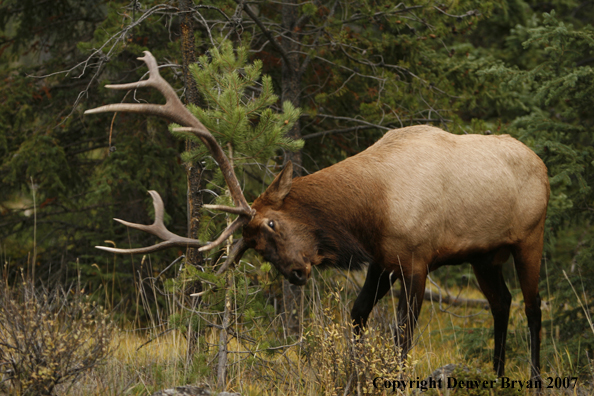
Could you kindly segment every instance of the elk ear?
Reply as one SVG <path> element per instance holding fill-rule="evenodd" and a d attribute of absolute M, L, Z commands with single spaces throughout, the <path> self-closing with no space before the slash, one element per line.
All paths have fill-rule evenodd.
<path fill-rule="evenodd" d="M 289 161 L 283 170 L 276 176 L 274 180 L 270 185 L 265 192 L 266 196 L 271 202 L 273 206 L 281 205 L 284 199 L 288 194 L 291 188 L 292 184 L 293 166 L 291 161 Z"/>

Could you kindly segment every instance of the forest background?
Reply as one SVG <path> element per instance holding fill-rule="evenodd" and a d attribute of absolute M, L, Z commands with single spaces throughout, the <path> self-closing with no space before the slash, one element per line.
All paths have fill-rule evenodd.
<path fill-rule="evenodd" d="M 594 342 L 589 315 L 593 310 L 594 263 L 594 237 L 592 221 L 594 213 L 594 71 L 593 1 L 556 0 L 545 2 L 515 0 L 503 1 L 400 2 L 384 1 L 177 1 L 7 0 L 0 2 L 0 251 L 6 282 L 13 283 L 24 271 L 36 284 L 53 285 L 81 281 L 87 294 L 110 309 L 122 323 L 132 317 L 139 326 L 149 320 L 151 308 L 138 306 L 138 289 L 148 275 L 178 280 L 180 267 L 169 265 L 184 253 L 179 250 L 150 255 L 150 261 L 106 254 L 92 247 L 107 243 L 120 247 L 153 245 L 154 237 L 129 231 L 111 220 L 115 217 L 146 224 L 153 222 L 147 190 L 159 190 L 165 203 L 168 228 L 180 235 L 191 234 L 207 241 L 226 224 L 225 216 L 197 215 L 200 204 L 225 193 L 212 160 L 199 151 L 183 155 L 187 142 L 170 134 L 163 120 L 127 114 L 84 115 L 83 111 L 108 103 L 139 100 L 160 102 L 157 92 L 112 92 L 103 85 L 141 80 L 147 70 L 137 57 L 149 49 L 160 62 L 162 75 L 177 89 L 183 101 L 211 109 L 211 121 L 217 110 L 191 78 L 186 66 L 196 61 L 204 69 L 218 47 L 239 76 L 254 62 L 269 79 L 257 77 L 242 92 L 243 98 L 277 95 L 269 104 L 276 115 L 288 114 L 284 101 L 301 110 L 290 115 L 276 149 L 267 148 L 268 156 L 243 155 L 237 172 L 249 203 L 255 199 L 290 158 L 296 165 L 296 176 L 311 173 L 356 154 L 377 141 L 388 129 L 428 123 L 454 133 L 511 134 L 532 148 L 547 164 L 552 191 L 547 220 L 541 288 L 549 291 L 548 305 L 554 313 L 559 340 L 576 359 L 576 372 L 589 372 Z M 266 278 L 267 296 L 294 293 L 255 255 L 247 260 L 258 264 L 257 283 Z M 469 281 L 454 269 L 434 275 L 439 284 L 452 287 Z M 205 257 L 187 256 L 188 263 L 206 268 L 216 262 L 222 252 Z M 245 60 L 224 51 L 226 44 L 245 51 Z M 165 303 L 156 296 L 151 306 Z M 246 139 L 242 131 L 234 139 Z M 513 282 L 512 269 L 506 276 Z"/>

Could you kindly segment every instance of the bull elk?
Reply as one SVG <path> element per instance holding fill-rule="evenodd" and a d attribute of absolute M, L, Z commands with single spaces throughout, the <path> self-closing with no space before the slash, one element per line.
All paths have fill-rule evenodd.
<path fill-rule="evenodd" d="M 221 148 L 209 132 L 182 104 L 172 88 L 159 74 L 156 59 L 145 51 L 144 61 L 150 70 L 149 78 L 135 83 L 106 86 L 115 89 L 156 88 L 166 97 L 166 104 L 111 104 L 85 112 L 90 113 L 122 111 L 161 116 L 181 125 L 178 129 L 195 134 L 206 145 L 221 168 L 236 206 L 203 205 L 208 208 L 238 214 L 237 218 L 214 242 L 206 243 L 172 234 L 163 224 L 163 204 L 158 194 L 151 190 L 155 208 L 155 223 L 148 226 L 117 220 L 126 225 L 158 236 L 163 242 L 149 247 L 133 249 L 98 248 L 115 253 L 148 253 L 174 246 L 192 246 L 204 251 L 220 246 L 236 229 L 243 228 L 243 238 L 236 242 L 221 271 L 240 258 L 247 249 L 254 248 L 294 285 L 305 285 L 314 266 L 324 265 L 352 268 L 368 263 L 366 279 L 352 309 L 351 316 L 357 332 L 363 328 L 374 306 L 389 290 L 397 278 L 402 284 L 397 316 L 399 331 L 394 339 L 406 355 L 411 346 L 412 335 L 422 303 L 428 273 L 444 265 L 471 263 L 478 282 L 489 303 L 494 320 L 494 369 L 498 376 L 504 376 L 505 348 L 511 297 L 502 274 L 502 264 L 512 255 L 523 295 L 530 334 L 532 378 L 539 378 L 541 311 L 538 287 L 546 212 L 550 191 L 546 167 L 533 151 L 510 136 L 454 135 L 431 126 L 415 126 L 389 131 L 376 143 L 361 153 L 313 174 L 293 179 L 291 162 L 287 164 L 264 193 L 257 198 L 251 207 L 247 204 L 231 165 Z"/>

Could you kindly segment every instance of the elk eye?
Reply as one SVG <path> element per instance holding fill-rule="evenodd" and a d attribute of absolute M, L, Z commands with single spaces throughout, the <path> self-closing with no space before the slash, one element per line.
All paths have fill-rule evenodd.
<path fill-rule="evenodd" d="M 268 222 L 268 226 L 272 229 L 274 230 L 275 228 L 275 224 L 273 220 L 271 220 Z"/>

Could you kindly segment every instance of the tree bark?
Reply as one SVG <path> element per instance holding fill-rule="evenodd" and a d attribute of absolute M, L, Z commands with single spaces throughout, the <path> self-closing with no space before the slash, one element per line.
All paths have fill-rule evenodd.
<path fill-rule="evenodd" d="M 281 98 L 282 102 L 288 101 L 296 107 L 300 107 L 301 91 L 301 78 L 299 52 L 300 48 L 298 35 L 296 33 L 299 16 L 299 8 L 296 0 L 284 0 L 282 8 L 282 23 L 286 37 L 282 38 L 281 45 L 287 55 L 282 61 L 282 93 Z M 287 152 L 286 159 L 293 162 L 293 170 L 294 176 L 302 176 L 302 162 L 301 151 L 296 152 Z M 299 120 L 286 135 L 296 140 L 301 138 L 300 124 Z"/>
<path fill-rule="evenodd" d="M 200 105 L 200 99 L 196 84 L 190 73 L 189 66 L 196 62 L 194 33 L 191 10 L 192 0 L 179 0 L 179 8 L 182 13 L 181 30 L 181 36 L 183 72 L 185 87 L 185 97 L 188 104 Z M 188 238 L 196 238 L 200 223 L 200 212 L 202 205 L 201 186 L 202 168 L 200 163 L 186 163 L 187 183 L 187 204 Z M 186 260 L 190 265 L 197 266 L 202 264 L 202 254 L 194 248 L 188 248 L 186 254 Z M 187 139 L 186 142 L 186 151 L 190 151 L 196 149 L 198 144 Z"/>
<path fill-rule="evenodd" d="M 299 42 L 299 38 L 296 32 L 297 27 L 296 25 L 299 18 L 299 8 L 296 0 L 284 0 L 282 7 L 282 25 L 286 36 L 282 38 L 281 45 L 287 56 L 282 58 L 282 93 L 281 98 L 282 102 L 288 101 L 296 107 L 300 107 L 301 91 L 301 80 L 299 51 L 300 47 Z M 299 320 L 300 304 L 302 300 L 303 288 L 290 284 L 285 278 L 283 281 L 283 305 L 285 325 L 288 330 L 294 331 L 298 331 L 300 326 Z M 291 160 L 293 163 L 293 177 L 302 176 L 302 161 L 301 152 L 286 152 L 286 161 Z M 293 127 L 286 135 L 296 140 L 301 138 L 300 124 L 298 120 Z"/>
<path fill-rule="evenodd" d="M 179 8 L 182 13 L 181 24 L 182 67 L 184 80 L 186 104 L 202 105 L 196 84 L 190 73 L 189 66 L 196 62 L 194 28 L 193 28 L 191 7 L 193 4 L 193 0 L 179 0 Z M 202 167 L 200 163 L 186 163 L 187 187 L 187 233 L 189 238 L 197 238 L 201 218 L 200 213 L 203 204 L 201 192 Z M 193 307 L 200 301 L 196 298 L 190 296 L 190 294 L 202 292 L 202 283 L 196 280 L 185 286 L 182 297 L 183 303 Z M 199 334 L 188 323 L 187 342 L 188 340 L 186 360 L 190 362 L 196 349 Z M 186 248 L 186 263 L 195 267 L 203 265 L 203 255 L 195 248 Z M 187 139 L 185 143 L 185 151 L 191 151 L 197 148 L 198 144 Z"/>
<path fill-rule="evenodd" d="M 227 333 L 231 323 L 231 318 L 233 307 L 233 278 L 232 271 L 227 271 L 225 275 L 226 281 L 225 303 L 223 315 L 222 327 L 219 334 L 219 346 L 217 370 L 217 380 L 218 388 L 223 390 L 226 388 L 227 380 L 228 347 L 228 340 Z"/>

